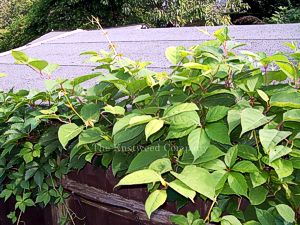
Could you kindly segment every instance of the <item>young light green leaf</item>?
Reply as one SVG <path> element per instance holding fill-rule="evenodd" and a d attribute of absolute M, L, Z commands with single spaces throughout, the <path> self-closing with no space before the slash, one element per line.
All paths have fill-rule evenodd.
<path fill-rule="evenodd" d="M 164 124 L 164 120 L 156 119 L 151 120 L 146 126 L 145 129 L 146 140 L 148 140 L 148 139 L 151 135 L 156 133 L 157 132 L 162 128 Z"/>
<path fill-rule="evenodd" d="M 185 48 L 180 46 L 176 47 L 171 46 L 173 47 L 168 47 L 165 52 L 165 55 L 168 60 L 174 65 L 178 64 L 183 58 L 180 53 L 180 50 L 185 50 Z"/>
<path fill-rule="evenodd" d="M 132 173 L 126 176 L 120 180 L 116 187 L 123 185 L 133 185 L 144 184 L 153 183 L 157 182 L 161 180 L 161 176 L 156 172 L 154 170 L 148 169 L 144 169 L 146 170 L 140 170 Z"/>
<path fill-rule="evenodd" d="M 114 106 L 114 107 L 110 105 L 106 105 L 104 108 L 104 111 L 115 115 L 124 115 L 125 113 L 125 109 L 122 107 L 118 106 Z"/>
<path fill-rule="evenodd" d="M 276 205 L 275 207 L 278 212 L 283 219 L 287 222 L 291 223 L 295 222 L 295 213 L 291 207 L 287 205 L 283 204 L 278 204 L 280 205 Z"/>
<path fill-rule="evenodd" d="M 266 102 L 269 102 L 269 98 L 267 94 L 263 91 L 261 90 L 257 90 L 257 92 L 262 99 Z"/>
<path fill-rule="evenodd" d="M 25 63 L 28 63 L 29 59 L 29 58 L 25 53 L 18 51 L 13 50 L 12 52 L 12 56 L 13 56 L 17 63 L 23 63 L 21 64 Z"/>
<path fill-rule="evenodd" d="M 267 117 L 260 112 L 259 110 L 251 108 L 246 108 L 248 109 L 244 109 L 241 113 L 241 119 L 242 131 L 241 136 L 245 133 L 249 131 L 253 130 L 271 121 L 275 116 Z"/>
<path fill-rule="evenodd" d="M 192 62 L 187 63 L 183 64 L 183 68 L 184 67 L 191 69 L 197 69 L 206 71 L 211 69 L 212 68 L 208 65 L 206 65 L 198 63 Z"/>
<path fill-rule="evenodd" d="M 139 116 L 136 116 L 132 117 L 129 121 L 129 125 L 132 126 L 133 126 L 141 124 L 147 123 L 153 119 L 153 117 L 149 115 L 143 115 Z"/>
<path fill-rule="evenodd" d="M 275 169 L 275 171 L 280 179 L 283 178 L 290 176 L 293 172 L 293 163 L 291 161 L 280 159 L 278 159 L 269 164 L 269 165 Z"/>
<path fill-rule="evenodd" d="M 194 157 L 194 160 L 197 160 L 200 156 L 204 154 L 208 148 L 210 144 L 210 141 L 204 129 L 200 128 L 198 128 L 191 132 L 188 137 L 188 144 L 191 151 Z"/>
<path fill-rule="evenodd" d="M 164 204 L 167 198 L 167 195 L 166 190 L 157 190 L 153 192 L 152 192 L 147 199 L 145 203 L 145 208 L 148 218 L 150 219 L 152 213 L 162 205 Z"/>
<path fill-rule="evenodd" d="M 80 127 L 73 123 L 69 123 L 71 124 L 65 124 L 61 126 L 60 127 L 58 131 L 58 138 L 63 147 L 66 148 L 66 146 L 70 140 L 71 141 L 74 138 L 78 136 L 83 130 L 83 128 L 81 125 Z"/>

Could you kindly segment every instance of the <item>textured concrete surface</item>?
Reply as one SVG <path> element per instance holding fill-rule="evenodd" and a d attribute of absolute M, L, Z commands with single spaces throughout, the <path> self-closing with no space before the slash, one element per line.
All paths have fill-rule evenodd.
<path fill-rule="evenodd" d="M 212 38 L 199 31 L 202 27 L 167 28 L 149 29 L 140 29 L 140 26 L 128 26 L 130 27 L 113 28 L 107 29 L 110 38 L 117 46 L 117 51 L 135 60 L 149 61 L 154 62 L 150 67 L 156 70 L 164 70 L 168 68 L 169 64 L 164 55 L 165 49 L 170 46 L 175 46 L 182 45 L 188 47 Z M 91 73 L 94 66 L 93 64 L 85 62 L 86 57 L 80 56 L 81 52 L 92 50 L 108 49 L 108 45 L 106 40 L 101 31 L 85 31 L 83 30 L 69 35 L 65 32 L 51 32 L 45 35 L 24 47 L 23 51 L 32 57 L 46 60 L 52 63 L 58 63 L 62 67 L 54 74 L 54 78 L 59 77 L 66 78 Z M 282 44 L 285 42 L 294 41 L 300 41 L 300 24 L 287 24 L 285 25 L 263 25 L 241 26 L 230 26 L 230 36 L 240 42 L 248 44 L 240 49 L 243 50 L 250 50 L 256 52 L 263 51 L 272 54 L 278 51 L 286 52 L 290 50 Z M 0 54 L 0 72 L 10 75 L 0 80 L 0 88 L 7 89 L 14 87 L 17 89 L 34 87 L 39 89 L 43 89 L 43 80 L 31 70 L 22 65 L 15 65 L 14 61 L 9 52 Z M 205 27 L 211 33 L 221 27 Z M 52 40 L 53 38 L 66 34 L 68 36 Z"/>

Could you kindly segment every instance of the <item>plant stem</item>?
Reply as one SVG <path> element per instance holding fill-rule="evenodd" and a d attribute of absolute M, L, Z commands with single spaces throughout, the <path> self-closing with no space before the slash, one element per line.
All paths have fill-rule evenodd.
<path fill-rule="evenodd" d="M 22 211 L 21 211 L 18 217 L 17 224 L 18 225 L 19 225 L 22 214 Z"/>
<path fill-rule="evenodd" d="M 204 221 L 205 223 L 208 222 L 209 222 L 210 215 L 213 208 L 217 201 L 217 196 L 213 201 L 208 212 L 206 217 Z"/>

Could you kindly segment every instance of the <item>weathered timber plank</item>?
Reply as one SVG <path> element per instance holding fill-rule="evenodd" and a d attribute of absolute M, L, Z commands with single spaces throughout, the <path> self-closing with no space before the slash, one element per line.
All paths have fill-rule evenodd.
<path fill-rule="evenodd" d="M 122 216 L 122 209 L 128 210 L 131 214 L 136 216 L 139 220 L 145 224 L 153 223 L 163 225 L 169 225 L 173 224 L 169 221 L 169 217 L 174 214 L 168 211 L 164 210 L 158 210 L 153 213 L 151 217 L 151 221 L 149 221 L 144 208 L 144 203 L 125 198 L 119 195 L 112 193 L 108 193 L 100 189 L 83 184 L 77 182 L 69 179 L 64 179 L 62 184 L 65 189 L 82 198 L 93 202 L 100 205 L 97 207 L 105 210 Z M 128 214 L 124 214 L 124 217 L 128 217 Z M 109 207 L 105 207 L 106 204 Z M 116 209 L 112 208 L 116 206 Z"/>

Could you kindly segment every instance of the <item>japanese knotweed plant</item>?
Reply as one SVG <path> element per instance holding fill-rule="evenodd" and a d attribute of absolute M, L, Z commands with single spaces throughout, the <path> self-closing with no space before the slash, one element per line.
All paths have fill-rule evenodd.
<path fill-rule="evenodd" d="M 298 224 L 300 216 L 300 110 L 299 71 L 300 51 L 296 43 L 287 43 L 293 53 L 289 54 L 279 53 L 269 56 L 265 54 L 237 50 L 242 44 L 229 39 L 227 27 L 214 32 L 215 40 L 206 41 L 190 48 L 170 47 L 166 50 L 166 56 L 171 64 L 170 70 L 163 72 L 150 71 L 147 67 L 150 63 L 131 60 L 120 55 L 115 51 L 85 52 L 92 62 L 99 64 L 95 73 L 77 77 L 72 80 L 45 80 L 46 87 L 44 91 L 25 90 L 4 92 L 0 94 L 1 149 L 0 172 L 2 190 L 0 196 L 6 200 L 12 198 L 16 200 L 16 211 L 8 215 L 15 222 L 19 222 L 22 214 L 28 207 L 52 204 L 64 204 L 66 211 L 64 221 L 75 216 L 64 201 L 68 196 L 63 189 L 61 181 L 69 172 L 83 168 L 86 163 L 92 163 L 96 157 L 105 168 L 111 167 L 115 176 L 123 177 L 116 186 L 136 185 L 147 186 L 150 194 L 145 203 L 145 209 L 150 219 L 152 213 L 167 201 L 175 201 L 178 209 L 201 199 L 209 208 L 203 216 L 197 212 L 173 216 L 169 219 L 177 225 L 199 225 L 208 224 L 237 225 L 242 224 L 253 225 Z M 31 59 L 23 53 L 14 51 L 13 55 L 18 63 L 26 64 L 47 78 L 58 66 L 41 60 Z M 82 83 L 98 79 L 97 83 L 83 88 Z"/>

